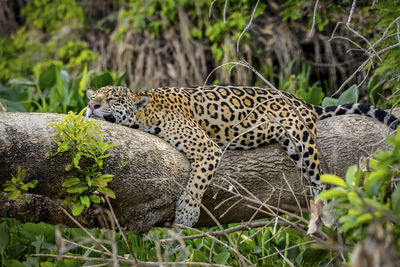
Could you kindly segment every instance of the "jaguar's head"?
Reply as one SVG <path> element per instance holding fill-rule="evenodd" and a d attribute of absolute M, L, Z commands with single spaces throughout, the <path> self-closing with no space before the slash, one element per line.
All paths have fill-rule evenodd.
<path fill-rule="evenodd" d="M 93 118 L 99 120 L 103 120 L 127 126 L 131 125 L 136 113 L 147 105 L 149 100 L 147 95 L 141 94 L 137 94 L 124 87 L 106 86 L 95 91 L 91 89 L 87 89 L 87 96 L 89 100 L 88 107 L 86 111 L 86 117 Z"/>

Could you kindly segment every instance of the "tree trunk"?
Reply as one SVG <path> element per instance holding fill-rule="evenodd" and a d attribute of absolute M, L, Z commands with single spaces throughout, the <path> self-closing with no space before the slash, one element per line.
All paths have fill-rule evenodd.
<path fill-rule="evenodd" d="M 101 121 L 101 127 L 106 133 L 103 138 L 119 145 L 110 149 L 111 156 L 104 161 L 104 173 L 116 174 L 109 187 L 116 193 L 117 198 L 111 202 L 120 225 L 137 233 L 146 232 L 155 225 L 167 225 L 173 221 L 175 202 L 182 191 L 190 171 L 189 164 L 185 156 L 157 137 L 126 127 Z M 75 226 L 63 213 L 60 208 L 61 199 L 66 196 L 61 187 L 63 180 L 71 176 L 64 168 L 71 162 L 67 155 L 48 158 L 46 153 L 56 151 L 56 144 L 52 141 L 55 128 L 48 125 L 63 117 L 57 114 L 20 113 L 0 113 L 0 186 L 16 172 L 17 165 L 28 171 L 26 181 L 36 179 L 40 182 L 29 194 L 30 202 L 14 201 L 4 198 L 0 206 L 0 217 L 14 217 L 23 221 L 42 222 Z M 212 184 L 208 189 L 202 202 L 221 223 L 238 222 L 249 219 L 256 211 L 248 205 L 259 207 L 255 199 L 277 207 L 296 210 L 298 206 L 307 207 L 304 195 L 309 192 L 306 181 L 300 178 L 294 164 L 277 144 L 271 144 L 266 147 L 245 151 L 228 150 L 225 154 Z M 361 158 L 371 156 L 375 151 L 390 148 L 384 141 L 384 135 L 390 132 L 389 128 L 373 119 L 355 115 L 346 115 L 327 119 L 318 123 L 318 143 L 324 171 L 343 176 L 348 166 L 358 163 Z M 75 218 L 86 227 L 103 227 L 101 217 L 94 208 L 90 208 Z M 197 226 L 216 225 L 203 209 Z M 266 217 L 264 213 L 258 211 L 258 217 Z M 121 161 L 126 163 L 125 167 L 121 167 Z M 396 110 L 398 117 L 400 110 Z"/>

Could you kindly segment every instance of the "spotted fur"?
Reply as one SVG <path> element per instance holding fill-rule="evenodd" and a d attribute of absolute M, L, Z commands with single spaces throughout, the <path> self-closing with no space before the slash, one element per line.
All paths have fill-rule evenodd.
<path fill-rule="evenodd" d="M 136 93 L 126 88 L 108 86 L 95 91 L 89 89 L 86 94 L 90 100 L 85 116 L 120 124 L 159 136 L 185 154 L 191 163 L 191 171 L 186 190 L 177 201 L 176 222 L 190 227 L 197 222 L 200 212 L 199 204 L 214 175 L 221 156 L 221 148 L 238 149 L 250 149 L 274 142 L 280 143 L 289 156 L 294 160 L 304 176 L 311 182 L 314 196 L 325 187 L 320 181 L 321 169 L 314 137 L 316 133 L 316 121 L 332 116 L 348 114 L 358 114 L 373 117 L 394 129 L 400 124 L 397 118 L 368 104 L 349 104 L 324 108 L 308 104 L 292 95 L 265 88 L 256 87 L 234 86 L 216 86 L 154 89 L 144 93 Z"/>

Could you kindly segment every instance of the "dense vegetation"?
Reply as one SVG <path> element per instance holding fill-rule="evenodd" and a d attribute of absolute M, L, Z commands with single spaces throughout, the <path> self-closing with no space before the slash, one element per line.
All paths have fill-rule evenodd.
<path fill-rule="evenodd" d="M 400 98 L 400 50 L 399 46 L 400 0 L 381 0 L 376 3 L 358 3 L 352 12 L 352 1 L 321 1 L 314 12 L 314 1 L 295 0 L 259 2 L 250 0 L 213 1 L 209 0 L 151 0 L 96 1 L 80 0 L 45 0 L 15 1 L 8 0 L 0 2 L 0 29 L 0 110 L 38 112 L 80 112 L 86 105 L 85 91 L 87 87 L 97 88 L 110 84 L 127 86 L 135 90 L 144 90 L 151 87 L 202 84 L 213 69 L 227 62 L 247 62 L 276 87 L 294 94 L 313 104 L 331 105 L 366 100 L 382 108 L 389 108 L 396 105 Z M 309 237 L 302 231 L 308 219 L 306 214 L 302 221 L 288 215 L 279 217 L 279 222 L 290 222 L 300 227 L 289 227 L 285 224 L 226 233 L 221 236 L 209 236 L 172 242 L 158 242 L 163 239 L 176 238 L 177 232 L 170 229 L 155 228 L 145 235 L 138 236 L 128 232 L 126 243 L 121 233 L 96 229 L 87 230 L 111 250 L 115 244 L 119 255 L 129 260 L 150 261 L 199 262 L 231 265 L 300 266 L 325 265 L 330 266 L 349 262 L 355 246 L 361 249 L 363 242 L 374 236 L 382 237 L 377 244 L 387 249 L 387 259 L 400 257 L 400 192 L 397 183 L 400 172 L 400 130 L 395 136 L 387 138 L 394 150 L 376 153 L 371 161 L 350 167 L 344 179 L 330 175 L 324 176 L 325 182 L 337 185 L 319 197 L 330 201 L 329 207 L 335 207 L 334 217 L 338 222 L 331 228 L 325 227 L 319 236 Z M 24 224 L 12 219 L 2 219 L 0 226 L 0 266 L 81 266 L 85 261 L 44 257 L 24 257 L 28 254 L 39 253 L 57 254 L 57 248 L 67 255 L 87 257 L 99 257 L 101 253 L 93 250 L 95 242 L 81 229 L 64 229 L 44 224 Z M 236 66 L 231 73 L 229 65 L 216 70 L 208 79 L 208 83 L 232 83 L 265 85 L 264 81 L 249 68 Z M 94 189 L 89 186 L 83 190 L 70 192 L 69 200 L 75 203 L 75 211 L 81 211 L 91 197 L 93 202 L 99 201 L 92 193 Z M 23 182 L 24 170 L 18 170 L 3 188 L 8 192 L 20 191 L 23 195 L 31 187 Z M 178 232 L 181 237 L 197 234 L 195 230 L 184 229 Z M 79 178 L 66 185 L 67 190 L 83 183 Z M 242 35 L 243 31 L 251 19 L 253 25 Z M 264 223 L 275 222 L 274 218 L 259 221 Z M 219 229 L 198 229 L 210 233 Z M 225 225 L 226 230 L 238 225 Z M 85 265 L 96 264 L 91 259 Z"/>

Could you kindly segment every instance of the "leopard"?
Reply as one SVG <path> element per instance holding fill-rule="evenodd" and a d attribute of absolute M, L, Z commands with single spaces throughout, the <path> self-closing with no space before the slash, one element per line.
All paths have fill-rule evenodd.
<path fill-rule="evenodd" d="M 398 118 L 367 103 L 351 103 L 335 106 L 323 107 L 307 103 L 293 95 L 276 89 L 253 86 L 225 85 L 207 85 L 209 86 L 167 87 L 152 89 L 145 92 L 138 92 L 121 86 L 107 86 L 94 90 L 89 88 L 86 93 L 89 100 L 86 117 L 122 125 L 158 136 L 186 155 L 190 163 L 190 174 L 185 189 L 176 202 L 175 223 L 190 227 L 196 224 L 200 215 L 200 203 L 215 174 L 224 150 L 229 149 L 239 149 L 246 150 L 277 142 L 295 163 L 304 177 L 309 181 L 310 193 L 315 196 L 326 188 L 320 178 L 322 174 L 316 140 L 317 121 L 334 116 L 349 114 L 358 114 L 374 118 L 395 130 L 400 123 Z"/>

